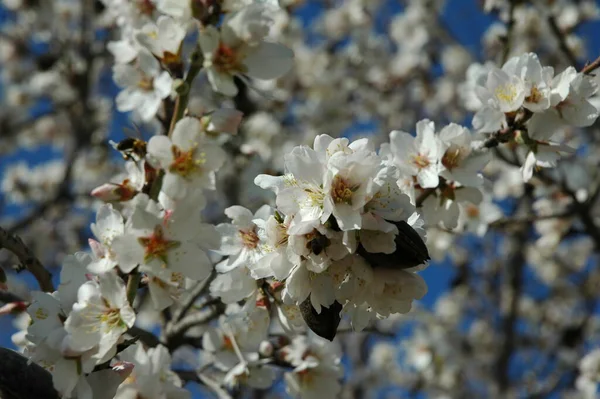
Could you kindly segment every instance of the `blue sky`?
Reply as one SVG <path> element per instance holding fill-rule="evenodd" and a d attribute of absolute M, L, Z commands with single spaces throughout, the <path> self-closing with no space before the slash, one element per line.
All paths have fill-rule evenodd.
<path fill-rule="evenodd" d="M 495 21 L 494 17 L 482 14 L 477 6 L 478 0 L 449 0 L 446 6 L 442 18 L 454 37 L 467 47 L 475 55 L 481 55 L 481 37 L 489 25 Z M 424 306 L 431 307 L 442 293 L 446 291 L 454 275 L 452 266 L 444 263 L 433 263 L 420 274 L 427 282 L 429 291 L 425 298 L 421 301 Z M 60 149 L 48 147 L 44 147 L 33 150 L 22 150 L 10 155 L 0 157 L 0 176 L 7 166 L 18 161 L 24 161 L 32 165 L 40 164 L 50 159 L 62 156 Z M 579 30 L 580 35 L 587 39 L 586 44 L 590 57 L 594 58 L 600 54 L 600 40 L 591 40 L 595 38 L 600 38 L 600 22 L 585 23 Z M 297 14 L 307 25 L 321 13 L 322 9 L 319 1 L 308 1 L 297 9 Z M 376 17 L 379 28 L 383 27 L 392 15 L 402 10 L 396 0 L 386 2 Z M 3 318 L 0 322 L 0 345 L 11 347 L 10 335 L 15 331 L 12 326 L 10 318 Z M 18 218 L 27 213 L 28 208 L 6 203 L 2 209 L 3 215 Z M 124 116 L 115 114 L 116 118 L 113 122 L 113 133 L 120 135 L 122 126 L 126 120 Z M 368 130 L 374 126 L 369 125 L 365 126 L 357 125 L 351 129 L 357 131 Z M 0 9 L 0 24 L 7 18 L 7 14 Z M 205 397 L 195 388 L 195 398 Z M 44 112 L 44 105 L 36 108 L 35 112 Z M 32 277 L 21 274 L 27 281 L 32 282 Z M 536 292 L 541 293 L 543 287 L 538 287 Z"/>

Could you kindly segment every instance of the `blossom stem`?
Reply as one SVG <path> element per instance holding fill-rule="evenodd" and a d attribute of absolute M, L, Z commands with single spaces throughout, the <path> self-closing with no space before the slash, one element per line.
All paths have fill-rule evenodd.
<path fill-rule="evenodd" d="M 127 297 L 128 301 L 132 307 L 135 299 L 141 278 L 141 273 L 136 269 L 129 275 L 127 283 Z"/>
<path fill-rule="evenodd" d="M 431 195 L 435 192 L 436 188 L 427 188 L 422 192 L 420 196 L 416 198 L 415 205 L 417 208 L 421 207 L 424 201 Z"/>
<path fill-rule="evenodd" d="M 559 47 L 562 52 L 568 60 L 570 64 L 578 68 L 578 61 L 575 55 L 568 46 L 566 39 L 567 35 L 564 31 L 563 33 L 557 23 L 555 16 L 551 14 L 547 19 L 549 26 L 557 41 L 558 41 Z"/>
<path fill-rule="evenodd" d="M 190 92 L 193 81 L 203 68 L 203 56 L 200 48 L 198 46 L 191 56 L 191 65 L 185 79 L 178 90 L 178 96 L 176 100 L 174 111 L 170 126 L 168 135 L 171 136 L 177 122 L 183 117 L 189 101 Z"/>
<path fill-rule="evenodd" d="M 156 201 L 158 198 L 160 191 L 162 187 L 162 182 L 164 175 L 164 170 L 159 170 L 159 171 L 154 180 L 149 190 L 148 194 L 150 198 Z"/>
<path fill-rule="evenodd" d="M 515 1 L 509 1 L 508 21 L 506 25 L 506 42 L 503 50 L 502 57 L 502 65 L 506 62 L 510 53 L 512 43 L 514 26 L 515 24 Z"/>
<path fill-rule="evenodd" d="M 581 70 L 581 72 L 585 74 L 589 74 L 600 67 L 600 56 L 597 58 L 592 62 L 585 65 Z"/>

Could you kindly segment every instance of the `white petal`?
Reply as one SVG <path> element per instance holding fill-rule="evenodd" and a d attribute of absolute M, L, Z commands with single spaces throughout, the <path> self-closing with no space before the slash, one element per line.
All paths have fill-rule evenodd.
<path fill-rule="evenodd" d="M 205 252 L 193 243 L 183 241 L 179 247 L 171 250 L 168 255 L 168 265 L 171 270 L 182 273 L 182 274 L 191 279 L 199 281 L 205 279 L 210 273 L 212 269 L 212 264 Z"/>
<path fill-rule="evenodd" d="M 161 135 L 156 135 L 151 138 L 148 142 L 147 149 L 148 157 L 148 161 L 155 167 L 168 168 L 173 161 L 172 145 L 171 141 L 167 136 Z"/>
<path fill-rule="evenodd" d="M 227 96 L 233 97 L 237 94 L 238 90 L 233 80 L 232 75 L 218 71 L 213 66 L 207 70 L 208 79 L 212 86 L 214 90 Z"/>
<path fill-rule="evenodd" d="M 144 250 L 138 241 L 137 237 L 130 234 L 116 237 L 115 238 L 112 243 L 112 248 L 116 256 L 115 256 L 121 270 L 126 273 L 130 272 L 139 264 L 143 263 L 144 255 Z"/>

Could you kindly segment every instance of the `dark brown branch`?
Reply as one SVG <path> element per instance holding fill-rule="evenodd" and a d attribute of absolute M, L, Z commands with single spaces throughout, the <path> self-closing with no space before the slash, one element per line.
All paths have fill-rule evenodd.
<path fill-rule="evenodd" d="M 571 209 L 567 209 L 567 210 L 553 214 L 545 215 L 528 215 L 523 217 L 513 218 L 506 218 L 500 219 L 494 222 L 490 223 L 490 227 L 504 227 L 509 225 L 522 224 L 529 224 L 538 221 L 552 219 L 557 219 L 569 217 L 574 215 L 575 211 Z"/>
<path fill-rule="evenodd" d="M 560 30 L 554 15 L 550 15 L 547 19 L 550 29 L 558 42 L 561 51 L 569 61 L 570 65 L 574 66 L 577 69 L 579 69 L 578 62 L 577 58 L 568 46 L 566 39 L 566 34 Z"/>
<path fill-rule="evenodd" d="M 424 201 L 431 195 L 435 192 L 436 188 L 427 188 L 416 198 L 415 202 L 415 206 L 418 208 L 422 206 Z"/>
<path fill-rule="evenodd" d="M 216 276 L 216 272 L 214 269 L 209 276 L 204 281 L 200 282 L 191 290 L 190 294 L 186 300 L 182 303 L 181 307 L 174 312 L 173 319 L 175 322 L 179 322 L 189 311 L 195 303 L 197 299 L 207 292 L 209 286 L 212 281 Z"/>
<path fill-rule="evenodd" d="M 587 63 L 581 70 L 581 72 L 585 74 L 589 74 L 591 73 L 600 67 L 600 56 L 590 63 Z"/>
<path fill-rule="evenodd" d="M 508 56 L 510 53 L 511 44 L 515 22 L 515 6 L 516 0 L 509 0 L 509 9 L 508 13 L 509 15 L 509 19 L 506 26 L 507 31 L 506 34 L 506 40 L 502 55 L 502 65 L 508 60 Z"/>
<path fill-rule="evenodd" d="M 51 275 L 44 267 L 33 253 L 18 236 L 10 233 L 1 227 L 0 228 L 0 249 L 3 248 L 13 253 L 19 260 L 22 266 L 32 273 L 38 282 L 40 289 L 46 292 L 52 292 L 54 289 L 51 279 Z"/>
<path fill-rule="evenodd" d="M 22 298 L 15 294 L 8 291 L 0 290 L 0 303 L 5 303 L 22 302 L 26 302 Z"/>
<path fill-rule="evenodd" d="M 157 337 L 152 333 L 136 326 L 134 326 L 129 329 L 127 333 L 133 337 L 137 338 L 147 346 L 150 347 L 155 347 L 162 344 L 158 337 Z"/>
<path fill-rule="evenodd" d="M 221 315 L 225 309 L 225 305 L 219 301 L 209 305 L 203 310 L 187 316 L 178 322 L 179 323 L 169 325 L 166 332 L 166 346 L 171 350 L 173 350 L 184 344 L 186 332 L 192 328 L 200 325 L 207 324 Z"/>
<path fill-rule="evenodd" d="M 518 308 L 523 286 L 523 274 L 526 262 L 525 255 L 525 246 L 527 241 L 529 229 L 527 225 L 523 225 L 514 233 L 513 240 L 515 247 L 512 254 L 505 265 L 505 278 L 508 282 L 508 287 L 504 292 L 510 292 L 510 303 L 508 314 L 503 319 L 502 324 L 502 328 L 504 339 L 500 352 L 495 365 L 498 384 L 501 393 L 506 393 L 510 386 L 509 371 L 510 360 L 516 348 L 516 342 L 518 337 L 516 331 L 516 323 L 519 316 L 518 312 Z M 526 184 L 525 193 L 521 207 L 523 213 L 528 214 L 531 210 L 531 205 L 532 187 Z"/>

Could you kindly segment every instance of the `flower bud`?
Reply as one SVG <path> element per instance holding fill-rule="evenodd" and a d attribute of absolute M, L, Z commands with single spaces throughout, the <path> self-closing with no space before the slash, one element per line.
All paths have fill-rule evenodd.
<path fill-rule="evenodd" d="M 106 183 L 92 190 L 91 195 L 105 202 L 118 201 L 120 198 L 118 191 L 118 186 L 114 184 L 110 183 Z"/>
<path fill-rule="evenodd" d="M 105 202 L 123 201 L 127 201 L 131 199 L 136 195 L 137 191 L 133 188 L 132 188 L 126 179 L 122 184 L 106 183 L 92 190 L 91 195 Z"/>
<path fill-rule="evenodd" d="M 27 307 L 27 303 L 20 301 L 16 301 L 18 302 L 11 302 L 6 304 L 1 307 L 0 308 L 0 316 L 9 314 L 20 313 L 26 311 Z"/>

